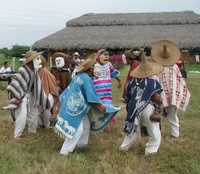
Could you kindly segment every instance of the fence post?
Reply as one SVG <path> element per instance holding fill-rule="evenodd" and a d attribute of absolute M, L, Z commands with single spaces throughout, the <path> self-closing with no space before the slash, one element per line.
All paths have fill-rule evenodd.
<path fill-rule="evenodd" d="M 15 62 L 16 58 L 14 56 L 12 59 L 12 71 L 15 71 Z"/>

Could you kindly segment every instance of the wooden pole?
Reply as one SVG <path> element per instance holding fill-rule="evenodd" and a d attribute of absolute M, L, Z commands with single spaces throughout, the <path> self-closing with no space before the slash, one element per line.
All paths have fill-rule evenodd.
<path fill-rule="evenodd" d="M 12 71 L 15 71 L 15 62 L 16 58 L 14 56 L 12 59 Z"/>

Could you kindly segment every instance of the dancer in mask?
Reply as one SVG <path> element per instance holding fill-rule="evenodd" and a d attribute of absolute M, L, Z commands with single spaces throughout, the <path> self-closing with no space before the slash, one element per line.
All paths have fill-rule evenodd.
<path fill-rule="evenodd" d="M 42 110 L 51 110 L 52 115 L 56 116 L 59 109 L 58 87 L 56 85 L 54 76 L 52 75 L 44 65 L 45 63 L 45 59 L 40 52 L 31 51 L 26 53 L 25 58 L 26 56 L 26 64 L 20 67 L 18 72 L 10 83 L 7 88 L 10 96 L 9 105 L 2 108 L 11 110 L 12 117 L 15 124 L 14 137 L 19 138 L 21 137 L 27 121 L 28 121 L 28 131 L 30 134 L 35 133 L 39 123 L 39 112 L 42 108 Z"/>

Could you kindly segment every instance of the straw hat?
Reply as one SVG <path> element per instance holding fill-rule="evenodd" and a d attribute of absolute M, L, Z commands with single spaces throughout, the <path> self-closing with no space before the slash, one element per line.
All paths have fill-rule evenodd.
<path fill-rule="evenodd" d="M 68 54 L 66 54 L 62 52 L 57 52 L 52 55 L 53 64 L 55 64 L 55 59 L 58 57 L 62 57 L 64 60 L 66 65 L 64 66 L 69 66 L 70 62 L 69 62 L 72 57 Z"/>
<path fill-rule="evenodd" d="M 53 60 L 54 59 L 58 57 L 62 57 L 67 59 L 68 57 L 69 59 L 69 55 L 66 54 L 62 52 L 55 52 L 52 56 Z"/>
<path fill-rule="evenodd" d="M 79 56 L 81 55 L 77 52 L 76 52 L 72 55 L 75 56 Z"/>
<path fill-rule="evenodd" d="M 96 55 L 94 54 L 90 54 L 92 55 L 88 56 L 88 58 L 82 62 L 78 68 L 77 72 L 78 70 L 78 72 L 82 72 L 86 71 L 96 63 Z"/>
<path fill-rule="evenodd" d="M 144 53 L 145 52 L 141 51 L 142 52 L 141 59 L 141 64 L 132 71 L 131 71 L 130 75 L 131 77 L 140 78 L 150 77 L 151 76 L 156 75 L 162 72 L 163 70 L 163 66 L 155 62 L 150 58 L 145 58 Z"/>
<path fill-rule="evenodd" d="M 25 56 L 26 60 L 25 64 L 29 63 L 30 62 L 35 58 L 39 56 L 43 57 L 42 54 L 43 52 L 29 51 L 27 52 L 26 52 Z"/>
<path fill-rule="evenodd" d="M 178 58 L 179 60 L 180 56 L 180 51 L 179 49 L 174 42 L 167 40 L 159 40 L 161 41 L 154 42 L 152 45 L 151 55 L 153 59 L 154 60 L 160 64 L 165 65 L 163 66 L 171 65 L 175 64 Z"/>

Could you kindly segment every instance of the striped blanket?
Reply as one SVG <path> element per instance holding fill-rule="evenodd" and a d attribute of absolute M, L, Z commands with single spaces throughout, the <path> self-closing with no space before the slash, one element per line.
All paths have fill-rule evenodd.
<path fill-rule="evenodd" d="M 16 99 L 21 100 L 23 99 L 26 94 L 31 92 L 34 97 L 34 106 L 38 106 L 44 110 L 53 108 L 53 103 L 54 101 L 53 96 L 58 96 L 59 94 L 58 93 L 59 89 L 56 84 L 55 77 L 46 69 L 48 68 L 42 68 L 41 67 L 40 72 L 34 72 L 29 69 L 28 66 L 25 65 L 20 68 L 18 73 L 15 76 L 15 77 L 8 86 L 7 89 L 8 91 L 11 95 L 11 100 L 8 102 L 11 104 L 15 104 Z"/>
<path fill-rule="evenodd" d="M 49 71 L 45 66 L 44 68 L 42 68 L 37 72 L 35 72 L 34 85 L 34 94 L 35 100 L 34 98 L 35 104 L 36 106 L 40 106 L 41 107 L 45 110 L 47 109 L 51 109 L 53 107 L 54 101 L 53 96 L 59 96 L 59 87 L 57 86 L 55 77 Z"/>
<path fill-rule="evenodd" d="M 164 67 L 164 71 L 160 74 L 159 79 L 160 82 L 163 89 L 162 97 L 163 99 L 163 103 L 164 107 L 169 107 L 167 106 L 173 105 L 177 107 L 180 111 L 185 111 L 189 102 L 190 98 L 190 93 L 186 85 L 186 83 L 184 79 L 183 79 L 180 71 L 177 65 L 176 64 L 172 66 L 168 66 Z"/>
<path fill-rule="evenodd" d="M 26 95 L 29 90 L 30 92 L 33 82 L 33 78 L 34 74 L 30 69 L 28 66 L 24 65 L 25 66 L 20 67 L 18 73 L 16 73 L 10 84 L 7 87 L 7 91 L 10 93 L 12 98 L 15 98 L 21 100 Z"/>

